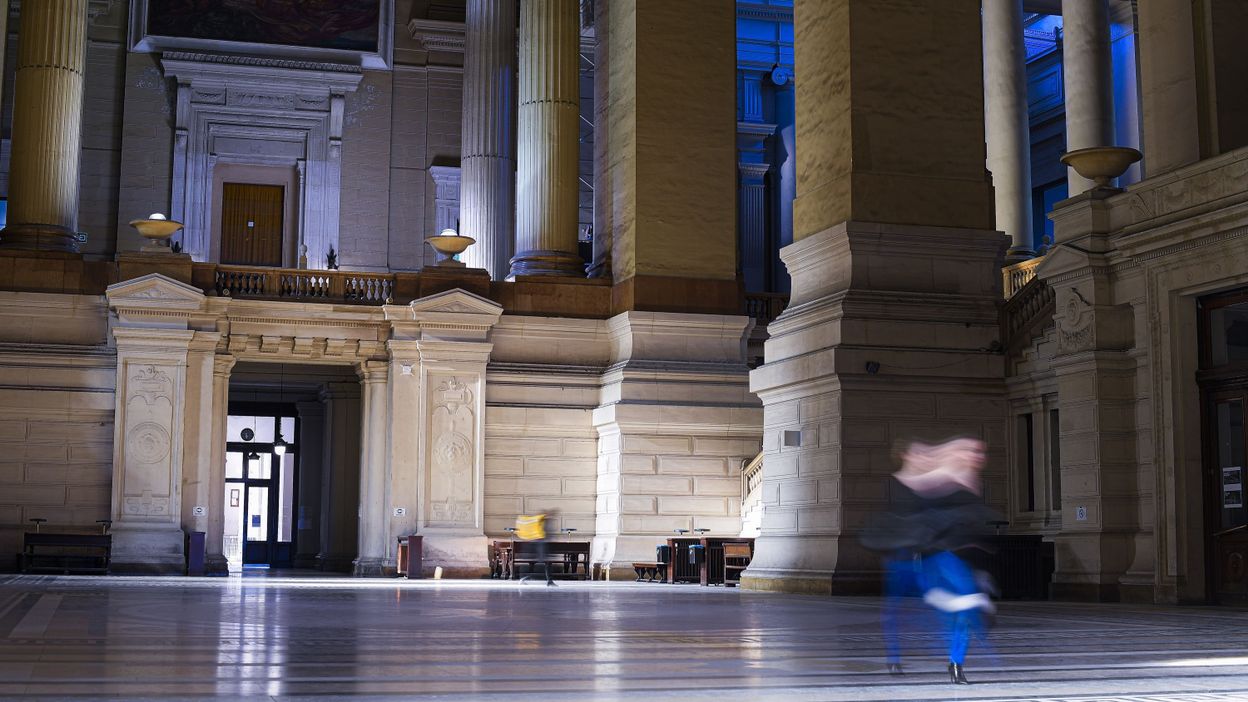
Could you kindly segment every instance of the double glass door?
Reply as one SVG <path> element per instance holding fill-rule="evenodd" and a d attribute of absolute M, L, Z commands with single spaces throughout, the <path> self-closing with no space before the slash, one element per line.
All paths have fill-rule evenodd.
<path fill-rule="evenodd" d="M 290 568 L 294 551 L 295 465 L 295 445 L 284 441 L 283 436 L 294 438 L 294 421 L 292 417 L 230 415 L 230 440 L 226 454 L 223 549 L 231 570 L 260 567 Z"/>
<path fill-rule="evenodd" d="M 1210 417 L 1213 433 L 1209 458 L 1211 495 L 1207 504 L 1211 505 L 1212 546 L 1215 560 L 1215 586 L 1218 601 L 1223 604 L 1248 605 L 1248 510 L 1245 506 L 1245 456 L 1247 451 L 1244 410 L 1248 403 L 1248 389 L 1221 390 L 1212 394 Z"/>
<path fill-rule="evenodd" d="M 1248 288 L 1202 299 L 1200 303 L 1201 369 L 1198 378 L 1204 397 L 1204 426 L 1206 481 L 1206 521 L 1209 536 L 1208 553 L 1212 563 L 1210 592 L 1220 604 L 1248 605 L 1248 509 L 1245 498 L 1248 440 L 1245 430 L 1245 410 L 1248 406 Z"/>

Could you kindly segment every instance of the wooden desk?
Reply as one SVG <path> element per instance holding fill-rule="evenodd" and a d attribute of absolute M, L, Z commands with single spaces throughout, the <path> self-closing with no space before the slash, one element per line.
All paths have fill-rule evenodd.
<path fill-rule="evenodd" d="M 589 579 L 590 571 L 589 564 L 590 542 L 545 541 L 546 554 L 544 558 L 539 558 L 539 542 L 513 540 L 515 541 L 496 541 L 495 546 L 503 578 L 510 579 L 517 577 L 516 565 L 528 564 L 530 568 L 539 563 L 548 563 L 553 566 L 562 566 L 562 571 L 557 574 L 585 580 Z"/>
<path fill-rule="evenodd" d="M 697 582 L 701 585 L 723 584 L 724 568 L 724 543 L 749 544 L 751 556 L 753 552 L 754 539 L 750 537 L 677 537 L 667 539 L 667 543 L 671 550 L 672 560 L 667 570 L 667 583 Z M 688 565 L 690 546 L 702 546 L 704 558 L 699 566 Z"/>
<path fill-rule="evenodd" d="M 108 574 L 111 558 L 111 535 L 100 534 L 25 533 L 19 569 L 24 573 L 69 574 L 74 573 Z"/>

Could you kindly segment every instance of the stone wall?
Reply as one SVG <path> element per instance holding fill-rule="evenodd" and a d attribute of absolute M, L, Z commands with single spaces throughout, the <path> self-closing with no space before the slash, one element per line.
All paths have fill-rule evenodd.
<path fill-rule="evenodd" d="M 505 538 L 504 528 L 514 526 L 518 514 L 545 513 L 553 515 L 547 529 L 555 533 L 564 528 L 575 528 L 577 539 L 593 537 L 595 523 L 596 471 L 597 440 L 591 421 L 591 413 L 588 409 L 495 406 L 487 408 L 485 450 L 485 530 L 488 537 Z"/>
<path fill-rule="evenodd" d="M 97 297 L 0 292 L 0 559 L 0 571 L 14 567 L 9 555 L 20 551 L 21 534 L 31 527 L 30 518 L 44 518 L 51 529 L 97 529 L 96 520 L 109 517 L 112 474 L 115 358 L 105 343 L 106 323 L 105 304 Z"/>
<path fill-rule="evenodd" d="M 120 169 L 120 184 L 117 207 L 116 246 L 117 251 L 136 250 L 142 246 L 142 239 L 127 223 L 133 219 L 155 212 L 169 213 L 170 206 L 173 154 L 173 89 L 164 77 L 155 55 L 128 52 L 125 56 L 125 88 Z"/>
<path fill-rule="evenodd" d="M 390 202 L 390 175 L 392 82 L 390 73 L 368 71 L 355 92 L 347 96 L 345 109 L 340 199 L 339 262 L 343 268 L 355 270 L 385 270 L 387 263 L 388 233 Z"/>

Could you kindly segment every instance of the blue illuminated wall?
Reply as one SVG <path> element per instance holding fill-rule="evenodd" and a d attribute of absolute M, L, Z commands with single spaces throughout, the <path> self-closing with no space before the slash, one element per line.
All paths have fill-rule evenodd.
<path fill-rule="evenodd" d="M 789 276 L 778 256 L 779 249 L 792 242 L 792 202 L 795 196 L 795 165 L 793 45 L 793 0 L 759 0 L 737 3 L 737 73 L 739 261 L 747 292 L 788 292 Z"/>
<path fill-rule="evenodd" d="M 758 0 L 737 3 L 737 89 L 739 213 L 738 219 L 740 268 L 747 292 L 789 292 L 789 277 L 778 255 L 780 248 L 792 242 L 792 202 L 795 196 L 794 83 L 802 77 L 793 74 L 793 0 Z M 1067 198 L 1067 170 L 1058 159 L 1067 150 L 1062 62 L 1062 17 L 1054 15 L 1027 14 L 1024 21 L 1030 126 L 1035 248 L 1040 249 L 1044 235 L 1052 236 L 1052 225 L 1047 216 L 1055 204 Z M 1113 87 L 1117 145 L 1139 148 L 1140 136 L 1134 17 L 1129 3 L 1114 3 L 1111 31 Z M 1139 163 L 1118 181 L 1122 187 L 1140 180 Z M 753 206 L 762 188 L 762 209 Z"/>

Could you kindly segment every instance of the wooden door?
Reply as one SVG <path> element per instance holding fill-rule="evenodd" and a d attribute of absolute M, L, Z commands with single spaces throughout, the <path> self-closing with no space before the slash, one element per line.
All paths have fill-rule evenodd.
<path fill-rule="evenodd" d="M 279 185 L 263 185 L 236 183 L 224 183 L 222 197 L 220 263 L 230 264 L 280 267 L 282 263 L 282 250 L 284 223 L 284 187 Z"/>

